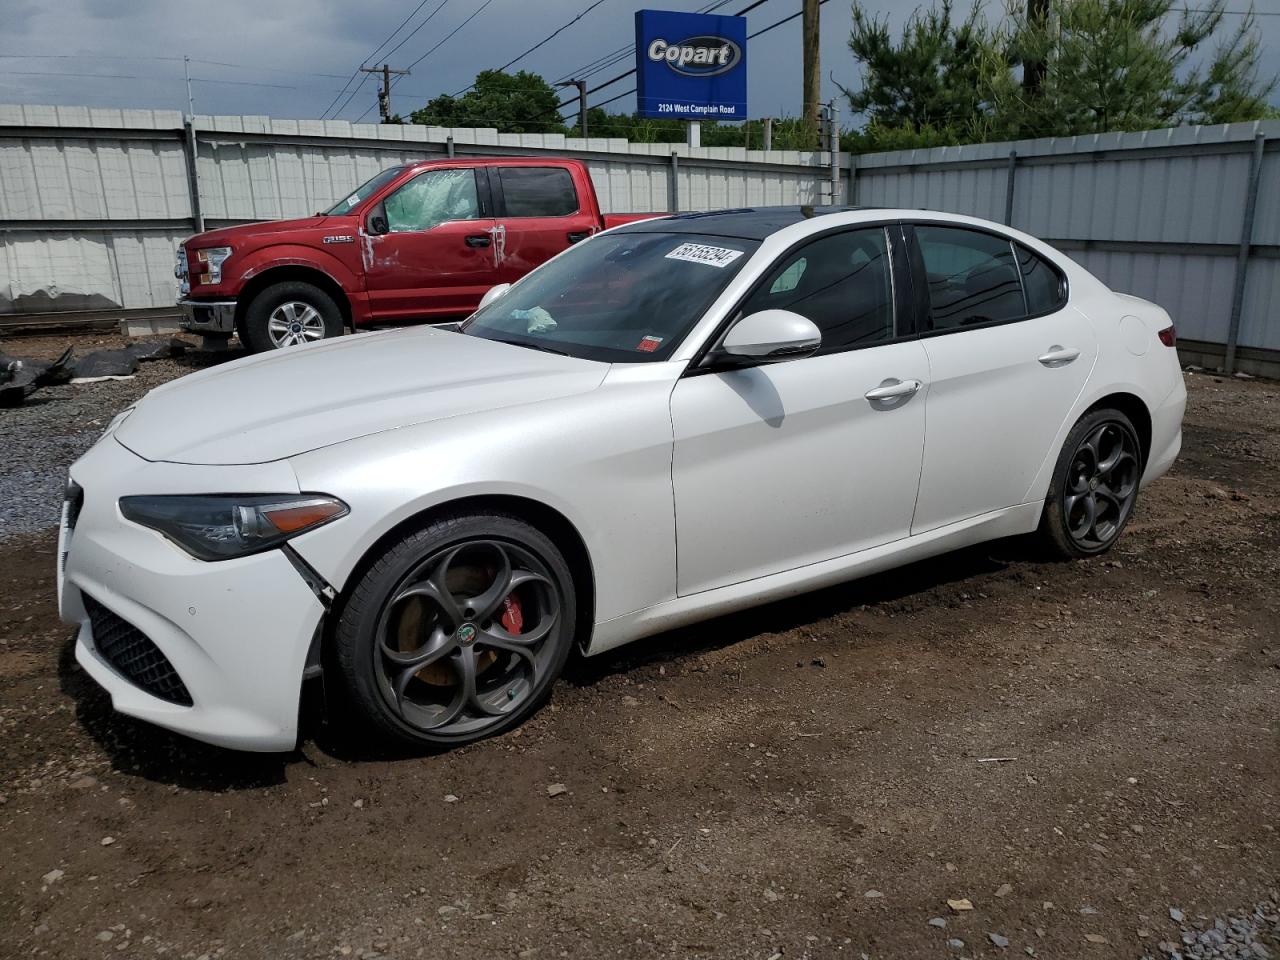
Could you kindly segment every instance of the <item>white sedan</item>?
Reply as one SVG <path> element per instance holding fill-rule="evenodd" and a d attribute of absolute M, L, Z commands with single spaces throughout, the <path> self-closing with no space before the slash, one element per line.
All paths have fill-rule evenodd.
<path fill-rule="evenodd" d="M 1035 532 L 1058 557 L 1087 557 L 1108 550 L 1126 525 L 1141 487 L 1167 470 L 1179 450 L 1185 396 L 1169 315 L 1155 304 L 1115 293 L 1061 253 L 1025 234 L 974 218 L 906 210 L 778 208 L 670 217 L 617 228 L 570 249 L 509 288 L 495 288 L 460 330 L 421 328 L 353 337 L 230 363 L 163 386 L 116 419 L 100 442 L 72 467 L 60 549 L 60 611 L 79 628 L 76 659 L 110 694 L 117 710 L 210 742 L 254 751 L 295 746 L 302 684 L 318 674 L 377 735 L 417 744 L 461 744 L 514 727 L 544 702 L 574 645 L 588 656 L 668 628 L 868 574 L 988 539 Z"/>

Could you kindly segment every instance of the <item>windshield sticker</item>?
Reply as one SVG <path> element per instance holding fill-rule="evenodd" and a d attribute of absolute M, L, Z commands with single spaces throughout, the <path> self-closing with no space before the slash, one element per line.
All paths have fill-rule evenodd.
<path fill-rule="evenodd" d="M 683 243 L 665 255 L 665 258 L 709 265 L 718 268 L 723 268 L 730 264 L 743 255 L 743 251 L 727 248 L 695 243 Z"/>
<path fill-rule="evenodd" d="M 345 202 L 348 209 L 352 208 L 359 202 L 360 198 L 358 193 L 354 193 L 348 197 Z"/>
<path fill-rule="evenodd" d="M 635 349 L 640 352 L 647 352 L 651 353 L 657 351 L 664 338 L 652 336 L 644 336 Z"/>

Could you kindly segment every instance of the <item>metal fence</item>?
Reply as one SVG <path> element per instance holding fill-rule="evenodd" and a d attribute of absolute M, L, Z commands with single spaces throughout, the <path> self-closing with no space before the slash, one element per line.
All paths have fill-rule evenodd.
<path fill-rule="evenodd" d="M 1174 316 L 1185 353 L 1246 368 L 1280 371 L 1280 318 L 1275 317 L 1280 291 L 1280 121 L 1262 122 L 904 151 L 856 156 L 849 170 L 851 200 L 858 204 L 946 210 L 1003 222 L 1048 241 L 1069 254 L 1114 289 L 1157 301 Z"/>
<path fill-rule="evenodd" d="M 175 291 L 172 269 L 174 247 L 196 230 L 255 220 L 308 215 L 388 165 L 436 155 L 549 155 L 579 157 L 587 163 L 605 212 L 692 210 L 772 204 L 841 202 L 963 212 L 1011 224 L 1062 248 L 1115 289 L 1157 300 L 1175 316 L 1185 352 L 1209 361 L 1280 373 L 1280 321 L 1272 314 L 1280 289 L 1280 122 L 1272 121 L 837 157 L 834 183 L 832 154 L 630 143 L 622 139 L 498 133 L 492 130 L 242 117 L 198 117 L 189 125 L 174 111 L 0 105 L 0 321 L 49 313 L 172 310 Z"/>
<path fill-rule="evenodd" d="M 94 316 L 114 312 L 174 309 L 173 253 L 180 242 L 198 230 L 257 220 L 305 216 L 325 207 L 386 166 L 434 156 L 554 155 L 580 158 L 586 162 L 605 212 L 696 210 L 757 205 L 832 202 L 831 154 L 635 143 L 613 138 L 580 139 L 538 134 L 500 134 L 493 130 L 369 124 L 246 116 L 198 117 L 187 125 L 179 112 L 0 105 L 0 321 L 50 314 Z"/>

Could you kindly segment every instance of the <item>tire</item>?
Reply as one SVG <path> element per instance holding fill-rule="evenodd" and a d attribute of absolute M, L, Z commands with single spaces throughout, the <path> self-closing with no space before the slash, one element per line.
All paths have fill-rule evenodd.
<path fill-rule="evenodd" d="M 1077 422 L 1068 435 L 1058 458 L 1045 502 L 1038 534 L 1041 544 L 1050 556 L 1065 559 L 1080 559 L 1104 553 L 1112 547 L 1132 515 L 1144 464 L 1137 433 L 1128 417 L 1117 409 L 1101 409 L 1086 414 Z"/>
<path fill-rule="evenodd" d="M 418 746 L 454 746 L 473 742 L 516 727 L 544 704 L 564 666 L 574 640 L 577 607 L 573 579 L 562 553 L 547 536 L 521 519 L 500 513 L 444 515 L 390 547 L 359 579 L 342 608 L 334 635 L 335 662 L 346 690 L 348 705 L 378 733 L 393 741 Z M 525 622 L 517 623 L 506 598 L 510 596 Z"/>
<path fill-rule="evenodd" d="M 259 353 L 340 336 L 345 331 L 341 309 L 330 295 L 315 285 L 299 281 L 286 281 L 266 287 L 256 295 L 246 308 L 240 330 L 241 338 L 250 353 Z"/>

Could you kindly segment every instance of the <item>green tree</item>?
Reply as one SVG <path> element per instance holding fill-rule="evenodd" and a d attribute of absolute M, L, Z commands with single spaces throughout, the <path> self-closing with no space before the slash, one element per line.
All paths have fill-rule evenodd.
<path fill-rule="evenodd" d="M 1209 51 L 1204 48 L 1219 34 L 1224 20 L 1225 0 L 1201 0 L 1198 6 L 1188 7 L 1177 0 L 1051 0 L 1045 17 L 1030 16 L 1023 0 L 1017 0 L 1010 11 L 1006 50 L 1011 63 L 1043 62 L 1045 77 L 1036 89 L 1028 90 L 1004 80 L 993 93 L 999 115 L 1022 136 L 1066 135 L 1164 127 L 1187 123 L 1216 123 L 1263 118 L 1276 81 L 1259 79 L 1260 41 L 1252 15 L 1244 17 L 1235 30 Z"/>
<path fill-rule="evenodd" d="M 557 107 L 560 99 L 557 90 L 538 74 L 525 71 L 509 74 L 495 70 L 486 70 L 479 73 L 472 88 L 461 96 L 441 95 L 432 99 L 422 108 L 411 113 L 411 122 L 417 124 L 460 127 L 492 127 L 500 132 L 563 133 L 566 129 L 560 119 Z"/>
<path fill-rule="evenodd" d="M 1257 119 L 1266 116 L 1276 80 L 1259 77 L 1260 39 L 1252 16 L 1245 17 L 1234 31 L 1221 38 L 1226 0 L 1202 0 L 1188 10 L 1183 0 L 1008 0 L 1006 21 L 991 27 L 977 8 L 961 22 L 954 21 L 949 0 L 912 15 L 898 41 L 891 39 L 887 20 L 867 15 L 856 0 L 849 47 L 862 67 L 862 88 L 844 91 L 854 112 L 869 118 L 863 130 L 845 139 L 851 149 L 896 149 L 1022 137 L 1066 135 Z"/>
<path fill-rule="evenodd" d="M 906 23 L 900 41 L 893 42 L 887 17 L 867 14 L 858 0 L 853 0 L 853 28 L 847 45 L 862 68 L 862 85 L 858 90 L 842 89 L 854 114 L 866 115 L 871 126 L 880 131 L 902 131 L 899 137 L 919 133 L 923 138 L 956 141 L 964 137 L 970 124 L 990 118 L 994 110 L 990 97 L 1000 75 L 1010 72 L 998 37 L 984 19 L 977 5 L 963 21 L 954 20 L 950 0 L 928 10 L 917 9 Z"/>

